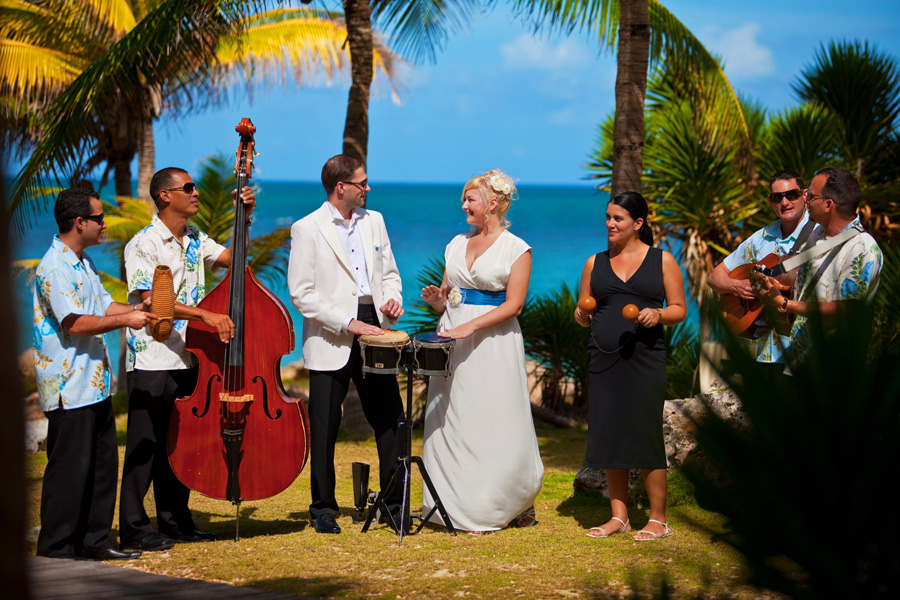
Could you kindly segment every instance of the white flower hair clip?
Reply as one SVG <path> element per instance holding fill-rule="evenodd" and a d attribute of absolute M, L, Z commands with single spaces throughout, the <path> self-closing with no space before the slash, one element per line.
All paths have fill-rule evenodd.
<path fill-rule="evenodd" d="M 506 196 L 510 196 L 512 189 L 512 184 L 511 180 L 508 176 L 497 174 L 490 176 L 489 183 L 490 186 L 493 190 Z"/>

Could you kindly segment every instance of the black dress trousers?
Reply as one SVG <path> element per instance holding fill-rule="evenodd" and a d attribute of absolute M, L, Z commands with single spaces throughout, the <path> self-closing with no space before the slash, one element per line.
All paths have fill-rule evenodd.
<path fill-rule="evenodd" d="M 354 336 L 348 362 L 342 369 L 331 371 L 310 371 L 310 395 L 308 409 L 310 421 L 310 446 L 311 497 L 310 515 L 313 520 L 324 514 L 337 515 L 338 507 L 334 491 L 336 482 L 334 464 L 335 445 L 341 421 L 341 407 L 352 379 L 359 393 L 363 411 L 375 434 L 378 454 L 381 490 L 386 488 L 392 469 L 396 466 L 400 450 L 400 441 L 397 435 L 398 422 L 404 412 L 396 375 L 367 373 L 363 378 L 361 353 L 356 335 Z M 374 307 L 370 305 L 359 305 L 357 320 L 380 327 Z M 385 498 L 388 509 L 394 512 L 398 509 L 402 498 L 402 486 L 396 486 L 390 498 Z"/>

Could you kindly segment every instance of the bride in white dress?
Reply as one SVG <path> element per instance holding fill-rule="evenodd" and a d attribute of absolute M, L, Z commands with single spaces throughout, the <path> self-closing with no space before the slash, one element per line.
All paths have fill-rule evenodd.
<path fill-rule="evenodd" d="M 455 339 L 451 377 L 430 377 L 425 422 L 423 460 L 437 492 L 455 528 L 476 534 L 501 529 L 512 523 L 525 527 L 535 524 L 534 501 L 542 485 L 543 469 L 531 414 L 522 334 L 517 319 L 525 303 L 531 268 L 531 249 L 524 241 L 509 232 L 505 215 L 517 192 L 511 177 L 496 169 L 470 180 L 463 189 L 462 207 L 473 230 L 455 237 L 445 249 L 445 273 L 440 287 L 432 285 L 422 289 L 422 298 L 437 310 L 443 312 L 438 329 L 440 335 Z M 426 487 L 423 494 L 423 513 L 427 514 L 435 504 Z M 443 523 L 437 511 L 430 520 Z"/>

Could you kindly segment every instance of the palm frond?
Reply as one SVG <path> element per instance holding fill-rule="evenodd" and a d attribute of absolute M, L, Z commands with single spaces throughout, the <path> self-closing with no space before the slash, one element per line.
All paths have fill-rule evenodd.
<path fill-rule="evenodd" d="M 346 28 L 339 16 L 323 17 L 321 11 L 309 9 L 281 9 L 249 18 L 244 21 L 244 28 L 239 36 L 235 30 L 219 40 L 218 58 L 227 73 L 233 73 L 232 77 L 239 75 L 249 81 L 268 82 L 269 77 L 287 83 L 289 68 L 297 85 L 318 72 L 322 72 L 328 82 L 346 66 L 347 59 L 342 45 L 346 37 Z"/>
<path fill-rule="evenodd" d="M 123 304 L 127 303 L 127 284 L 122 280 L 107 273 L 101 271 L 99 273 L 101 282 L 106 290 L 112 297 L 114 301 Z"/>
<path fill-rule="evenodd" d="M 199 175 L 195 180 L 201 199 L 200 206 L 197 214 L 191 219 L 191 223 L 218 243 L 225 245 L 233 237 L 234 209 L 231 192 L 236 187 L 236 179 L 228 158 L 221 154 L 217 154 L 206 158 L 201 163 L 199 169 Z"/>
<path fill-rule="evenodd" d="M 834 165 L 837 160 L 837 140 L 834 120 L 825 108 L 820 105 L 806 104 L 799 107 L 792 107 L 775 115 L 769 122 L 763 134 L 759 163 L 760 172 L 769 176 L 782 169 L 789 168 L 799 173 L 807 183 L 811 180 L 816 171 L 824 165 Z"/>
<path fill-rule="evenodd" d="M 105 236 L 110 242 L 124 246 L 133 236 L 150 223 L 156 211 L 153 203 L 139 198 L 117 197 L 115 205 L 104 202 L 105 221 L 107 225 Z"/>
<path fill-rule="evenodd" d="M 826 108 L 835 118 L 841 153 L 845 160 L 856 163 L 857 178 L 877 174 L 881 166 L 896 177 L 898 170 L 896 164 L 880 165 L 878 160 L 885 142 L 891 135 L 895 135 L 900 117 L 900 65 L 895 58 L 866 42 L 852 41 L 832 42 L 827 47 L 823 44 L 816 53 L 812 64 L 806 66 L 792 88 L 803 101 L 818 104 Z"/>
<path fill-rule="evenodd" d="M 194 93 L 204 101 L 214 96 L 215 89 L 209 77 L 216 39 L 226 26 L 218 9 L 234 3 L 212 1 L 168 0 L 152 11 L 126 35 L 84 70 L 48 108 L 42 119 L 41 140 L 15 180 L 12 189 L 10 208 L 14 223 L 19 230 L 24 226 L 20 207 L 34 213 L 37 200 L 36 191 L 43 179 L 53 176 L 70 176 L 83 169 L 83 155 L 88 154 L 91 145 L 88 139 L 112 98 L 125 105 L 142 106 L 145 83 L 149 81 L 160 82 L 169 90 L 169 100 L 184 105 L 190 105 Z M 191 91 L 185 86 L 192 81 L 195 86 Z"/>
<path fill-rule="evenodd" d="M 86 5 L 93 14 L 97 20 L 105 22 L 110 29 L 117 34 L 121 35 L 135 27 L 136 23 L 135 15 L 132 10 L 131 3 L 125 0 L 83 0 L 79 3 Z"/>
<path fill-rule="evenodd" d="M 614 49 L 617 41 L 620 6 L 620 0 L 590 0 L 586 1 L 568 0 L 517 0 L 513 6 L 522 14 L 527 15 L 534 20 L 536 29 L 549 28 L 559 28 L 568 33 L 579 31 L 592 35 L 596 35 L 600 46 L 610 50 Z"/>
<path fill-rule="evenodd" d="M 282 227 L 264 235 L 253 238 L 250 242 L 248 250 L 248 264 L 257 276 L 272 287 L 285 284 L 287 275 L 287 269 L 290 252 L 290 227 Z"/>
<path fill-rule="evenodd" d="M 479 6 L 478 0 L 409 0 L 402 2 L 390 0 L 371 0 L 373 22 L 388 28 L 394 49 L 418 59 L 425 58 L 431 62 L 435 62 L 436 54 L 442 47 L 450 33 L 458 31 L 465 27 Z"/>
<path fill-rule="evenodd" d="M 439 320 L 442 314 L 434 309 L 427 303 L 420 299 L 416 299 L 412 307 L 407 307 L 404 317 L 407 331 L 413 336 L 417 334 L 436 331 Z M 415 289 L 420 289 L 430 285 L 439 286 L 444 276 L 445 264 L 442 256 L 433 256 L 428 258 L 424 265 L 417 274 L 415 280 Z"/>

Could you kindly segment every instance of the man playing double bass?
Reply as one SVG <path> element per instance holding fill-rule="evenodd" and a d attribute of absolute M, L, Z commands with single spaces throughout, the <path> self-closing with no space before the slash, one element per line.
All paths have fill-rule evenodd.
<path fill-rule="evenodd" d="M 356 385 L 367 420 L 374 429 L 379 457 L 381 490 L 385 489 L 399 454 L 397 424 L 403 410 L 396 375 L 368 373 L 364 378 L 358 336 L 383 334 L 381 327 L 385 320 L 394 322 L 403 314 L 400 278 L 381 213 L 365 210 L 368 182 L 365 166 L 353 157 L 338 155 L 328 160 L 322 170 L 322 182 L 328 198 L 321 207 L 292 226 L 288 284 L 293 303 L 303 315 L 303 357 L 310 374 L 310 395 L 308 409 L 310 420 L 311 505 L 310 515 L 317 533 L 341 533 L 335 518 L 338 512 L 335 493 L 334 447 L 341 419 L 341 407 L 351 379 Z M 401 486 L 395 486 L 397 494 L 384 500 L 393 515 L 399 511 Z"/>
<path fill-rule="evenodd" d="M 129 296 L 135 302 L 150 299 L 154 270 L 159 265 L 167 265 L 171 270 L 176 297 L 174 326 L 171 335 L 163 342 L 156 341 L 146 329 L 128 329 L 127 382 L 129 401 L 127 436 L 120 504 L 120 534 L 123 546 L 145 550 L 165 550 L 180 542 L 201 542 L 215 539 L 214 534 L 197 530 L 188 506 L 189 490 L 176 478 L 169 464 L 167 452 L 167 431 L 175 400 L 193 393 L 197 377 L 196 357 L 185 349 L 186 320 L 199 320 L 216 331 L 224 344 L 234 336 L 234 324 L 227 315 L 213 313 L 196 306 L 206 293 L 204 268 L 231 267 L 231 252 L 187 223 L 199 211 L 199 192 L 187 171 L 179 168 L 166 168 L 157 172 L 150 182 L 150 194 L 158 210 L 150 224 L 135 235 L 125 248 L 124 254 Z M 154 489 L 159 535 L 155 535 L 143 502 L 152 481 Z M 244 187 L 240 194 L 249 215 L 255 206 L 255 197 L 250 187 Z"/>
<path fill-rule="evenodd" d="M 806 193 L 801 176 L 792 170 L 780 170 L 771 179 L 768 200 L 779 219 L 763 228 L 758 230 L 740 244 L 737 249 L 716 266 L 708 278 L 708 285 L 719 294 L 731 293 L 747 300 L 755 300 L 750 279 L 731 279 L 728 274 L 740 265 L 756 263 L 768 255 L 774 253 L 783 256 L 791 252 L 805 230 L 808 237 L 814 223 L 809 223 L 809 217 L 805 207 Z M 782 353 L 789 343 L 789 337 L 780 335 L 772 328 L 766 335 L 758 340 L 757 361 L 764 363 L 784 363 Z"/>

